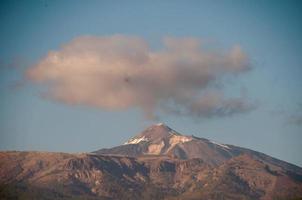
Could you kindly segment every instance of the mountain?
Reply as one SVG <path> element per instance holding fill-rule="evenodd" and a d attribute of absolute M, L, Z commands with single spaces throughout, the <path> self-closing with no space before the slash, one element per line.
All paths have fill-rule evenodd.
<path fill-rule="evenodd" d="M 134 157 L 143 156 L 167 156 L 180 159 L 189 159 L 198 158 L 210 165 L 217 166 L 234 157 L 245 154 L 249 155 L 255 159 L 262 160 L 270 164 L 276 165 L 285 168 L 289 168 L 302 174 L 301 168 L 295 166 L 280 160 L 271 157 L 262 153 L 233 145 L 223 144 L 203 138 L 199 138 L 194 136 L 186 136 L 179 133 L 163 123 L 159 123 L 151 126 L 139 134 L 128 140 L 123 145 L 107 149 L 101 149 L 94 152 L 93 153 L 104 155 L 114 155 Z"/>
<path fill-rule="evenodd" d="M 164 155 L 181 159 L 187 159 L 198 158 L 202 159 L 208 163 L 215 165 L 221 164 L 222 162 L 240 154 L 240 152 L 238 148 L 226 145 L 220 144 L 216 142 L 205 139 L 199 138 L 192 136 L 184 136 L 162 123 L 151 126 L 141 133 L 127 141 L 123 145 L 115 147 L 108 149 L 103 149 L 93 152 L 97 154 L 119 155 L 135 157 L 145 155 Z"/>
<path fill-rule="evenodd" d="M 129 199 L 139 200 L 144 199 L 148 200 L 159 199 L 174 200 L 179 199 L 200 200 L 218 200 L 222 199 L 239 200 L 247 199 L 249 200 L 302 199 L 302 168 L 271 157 L 262 153 L 231 145 L 222 144 L 193 136 L 184 136 L 163 124 L 158 124 L 150 127 L 141 133 L 127 141 L 123 145 L 109 149 L 103 149 L 90 153 L 75 154 L 40 152 L 0 152 L 0 199 L 102 199 L 106 200 Z"/>

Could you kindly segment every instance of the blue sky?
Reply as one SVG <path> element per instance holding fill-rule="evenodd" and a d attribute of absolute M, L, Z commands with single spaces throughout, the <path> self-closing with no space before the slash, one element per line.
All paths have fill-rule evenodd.
<path fill-rule="evenodd" d="M 300 12 L 302 5 L 299 1 L 151 1 L 52 1 L 1 1 L 0 12 L 1 35 L 0 40 L 0 111 L 0 150 L 30 150 L 75 152 L 90 151 L 120 144 L 149 125 L 161 121 L 180 132 L 253 149 L 302 166 L 301 148 L 302 144 L 302 95 L 301 91 L 302 59 L 302 18 Z M 62 45 L 69 44 L 71 40 L 83 36 L 110 37 L 116 34 L 139 37 L 148 43 L 152 49 L 160 49 L 162 45 L 161 40 L 166 37 L 190 37 L 197 38 L 210 44 L 211 48 L 227 51 L 235 45 L 239 45 L 249 58 L 251 70 L 237 76 L 227 77 L 223 81 L 223 91 L 226 96 L 235 96 L 242 92 L 257 105 L 252 111 L 221 117 L 217 116 L 197 118 L 186 115 L 176 115 L 160 112 L 159 119 L 153 120 L 146 119 L 140 107 L 130 106 L 123 110 L 117 109 L 113 111 L 88 105 L 75 106 L 43 97 L 40 93 L 44 86 L 24 80 L 24 72 L 33 66 L 46 56 L 49 51 L 61 49 Z"/>

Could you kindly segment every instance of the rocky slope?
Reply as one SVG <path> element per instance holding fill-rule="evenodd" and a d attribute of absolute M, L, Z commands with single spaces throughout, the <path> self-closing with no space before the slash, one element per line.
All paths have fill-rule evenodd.
<path fill-rule="evenodd" d="M 115 199 L 172 199 L 214 199 L 254 199 L 268 200 L 283 199 L 302 199 L 302 168 L 273 158 L 261 153 L 238 147 L 216 143 L 205 139 L 197 138 L 193 136 L 183 136 L 165 125 L 159 124 L 151 127 L 128 141 L 123 145 L 110 149 L 99 150 L 94 153 L 73 154 L 40 152 L 0 152 L 0 199 Z"/>
<path fill-rule="evenodd" d="M 217 166 L 234 157 L 245 154 L 250 155 L 252 158 L 260 160 L 269 164 L 275 165 L 283 168 L 290 169 L 299 173 L 302 174 L 302 169 L 283 161 L 271 157 L 262 153 L 248 149 L 231 145 L 223 144 L 203 138 L 199 138 L 194 136 L 186 136 L 179 133 L 162 123 L 160 123 L 149 127 L 141 133 L 133 137 L 122 145 L 108 149 L 101 149 L 94 152 L 93 153 L 105 155 L 116 155 L 133 157 L 153 155 L 163 155 L 180 159 L 188 159 L 197 158 L 201 159 L 208 164 L 213 166 Z"/>

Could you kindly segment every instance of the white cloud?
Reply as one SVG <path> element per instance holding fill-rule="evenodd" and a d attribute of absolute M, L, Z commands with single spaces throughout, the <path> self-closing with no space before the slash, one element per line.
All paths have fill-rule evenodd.
<path fill-rule="evenodd" d="M 141 108 L 146 116 L 150 117 L 154 116 L 155 110 L 170 111 L 201 117 L 225 116 L 250 111 L 254 107 L 243 97 L 228 99 L 224 97 L 223 91 L 209 93 L 211 83 L 218 81 L 227 74 L 238 74 L 246 72 L 249 68 L 248 58 L 238 45 L 225 52 L 204 50 L 197 38 L 167 38 L 163 39 L 164 48 L 157 50 L 152 50 L 144 39 L 136 37 L 117 35 L 102 37 L 95 37 L 91 36 L 79 37 L 64 45 L 58 51 L 52 51 L 27 71 L 27 77 L 35 83 L 47 85 L 48 97 L 69 104 L 94 106 L 103 109 L 124 109 L 136 107 Z"/>

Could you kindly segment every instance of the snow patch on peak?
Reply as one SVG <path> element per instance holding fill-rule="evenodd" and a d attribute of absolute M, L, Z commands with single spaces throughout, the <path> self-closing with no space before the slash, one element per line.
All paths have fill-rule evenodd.
<path fill-rule="evenodd" d="M 133 138 L 124 143 L 124 145 L 131 144 L 137 144 L 143 141 L 148 141 L 148 140 L 144 135 L 143 137 L 137 138 Z"/>
<path fill-rule="evenodd" d="M 163 126 L 165 124 L 163 123 L 157 123 L 156 126 Z"/>
<path fill-rule="evenodd" d="M 192 137 L 185 136 L 179 135 L 173 135 L 169 140 L 169 148 L 165 151 L 168 152 L 172 149 L 172 148 L 178 144 L 180 144 L 191 141 L 192 139 Z"/>
<path fill-rule="evenodd" d="M 227 149 L 232 149 L 228 146 L 223 144 L 217 143 L 219 142 L 211 141 L 210 139 L 210 142 L 214 144 Z"/>
<path fill-rule="evenodd" d="M 183 143 L 191 141 L 192 139 L 191 137 L 178 135 L 173 135 L 170 139 L 169 141 L 170 145 L 174 146 L 175 145 L 179 143 Z"/>

